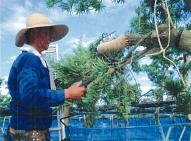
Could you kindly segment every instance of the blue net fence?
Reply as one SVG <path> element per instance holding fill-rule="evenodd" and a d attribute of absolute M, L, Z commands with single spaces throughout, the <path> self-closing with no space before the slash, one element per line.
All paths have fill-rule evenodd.
<path fill-rule="evenodd" d="M 191 128 L 187 126 L 189 125 L 188 124 L 184 124 L 178 125 L 174 124 L 174 125 L 151 126 L 134 126 L 123 128 L 78 128 L 70 127 L 70 132 L 68 137 L 73 141 L 124 141 L 128 140 L 137 141 L 144 141 L 149 140 L 156 141 L 171 140 L 175 141 L 177 140 L 188 141 L 190 140 Z M 184 129 L 184 134 L 183 132 Z"/>
<path fill-rule="evenodd" d="M 97 119 L 93 127 L 91 128 L 84 128 L 84 122 L 83 118 L 73 118 L 69 120 L 69 125 L 66 129 L 66 134 L 70 141 L 191 141 L 191 122 L 187 120 L 184 116 L 177 116 L 179 117 L 174 117 L 172 118 L 168 117 L 164 117 L 160 118 L 160 125 L 156 125 L 155 122 L 155 118 L 129 118 L 128 121 L 128 125 L 126 128 L 124 120 L 120 119 L 120 126 L 122 127 L 118 127 L 118 119 L 114 119 L 112 120 L 108 118 L 103 118 Z M 58 136 L 58 132 L 56 131 L 52 131 L 51 134 L 51 141 L 59 141 Z M 5 129 L 8 125 L 8 120 L 4 124 L 0 122 L 0 127 L 4 127 Z M 58 127 L 57 121 L 55 120 L 54 119 L 52 126 L 53 128 Z M 0 141 L 3 141 L 3 135 L 1 131 L 0 132 Z"/>
<path fill-rule="evenodd" d="M 110 119 L 98 119 L 95 123 L 93 128 L 83 128 L 84 123 L 83 119 L 74 119 L 70 120 L 70 125 L 67 130 L 67 134 L 71 141 L 130 141 L 183 141 L 191 141 L 191 122 L 190 122 L 184 117 L 175 117 L 171 118 L 167 117 L 165 118 L 160 118 L 161 124 L 156 126 L 154 118 L 131 118 L 128 120 L 129 124 L 126 128 L 123 120 L 120 120 L 121 126 L 122 127 L 117 127 L 117 119 L 114 119 L 112 123 Z"/>

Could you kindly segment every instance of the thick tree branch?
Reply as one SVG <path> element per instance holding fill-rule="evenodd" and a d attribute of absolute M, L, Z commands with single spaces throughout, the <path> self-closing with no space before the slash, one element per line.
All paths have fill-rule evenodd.
<path fill-rule="evenodd" d="M 180 30 L 179 30 L 172 28 L 171 30 L 170 47 L 177 48 L 177 49 L 187 51 L 189 53 L 191 53 L 191 30 L 187 30 L 183 31 L 180 37 L 180 39 L 178 39 L 178 35 Z M 141 42 L 139 44 L 139 45 L 144 46 L 148 48 L 160 48 L 159 45 L 157 38 L 156 32 L 154 31 L 153 30 L 149 36 L 148 35 L 142 36 L 144 35 L 132 35 L 134 34 L 128 35 L 128 37 L 131 41 L 130 45 L 134 45 L 136 44 L 141 40 Z M 167 44 L 168 36 L 167 27 L 165 25 L 161 25 L 159 28 L 159 32 L 161 41 L 164 46 Z M 176 46 L 176 40 L 179 40 L 179 42 Z M 142 40 L 140 39 L 144 39 L 145 40 Z"/>

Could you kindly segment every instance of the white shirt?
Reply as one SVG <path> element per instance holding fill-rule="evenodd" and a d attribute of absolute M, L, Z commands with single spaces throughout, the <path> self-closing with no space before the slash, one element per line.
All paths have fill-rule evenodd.
<path fill-rule="evenodd" d="M 43 65 L 43 66 L 47 68 L 48 67 L 46 62 L 43 57 L 42 54 L 39 53 L 36 49 L 31 46 L 27 45 L 24 46 L 19 49 L 22 51 L 32 52 L 30 53 L 32 53 L 40 58 L 41 62 Z"/>

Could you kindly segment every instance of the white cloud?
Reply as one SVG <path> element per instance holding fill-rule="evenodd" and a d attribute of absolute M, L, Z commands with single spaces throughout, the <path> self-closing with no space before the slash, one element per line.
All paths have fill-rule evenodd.
<path fill-rule="evenodd" d="M 141 91 L 142 89 L 142 94 L 146 93 L 147 92 L 151 89 L 154 89 L 156 87 L 154 86 L 153 85 L 151 81 L 150 81 L 146 73 L 141 72 L 135 75 L 135 76 L 137 83 L 141 84 L 140 85 Z"/>
<path fill-rule="evenodd" d="M 120 3 L 116 4 L 115 2 L 112 2 L 112 0 L 103 0 L 103 4 L 106 6 L 106 10 L 116 11 L 117 9 L 117 11 L 123 9 L 121 8 L 126 8 L 128 6 L 130 8 L 135 7 L 133 6 L 137 6 L 137 5 L 140 1 L 141 0 L 134 1 L 136 0 L 128 0 L 124 3 Z"/>
<path fill-rule="evenodd" d="M 104 5 L 108 8 L 112 8 L 115 4 L 111 1 L 113 0 L 104 0 L 102 1 Z"/>
<path fill-rule="evenodd" d="M 149 58 L 151 57 L 145 57 L 139 60 L 139 62 L 140 65 L 150 65 L 152 63 L 152 59 Z"/>
<path fill-rule="evenodd" d="M 9 91 L 7 85 L 8 78 L 9 77 L 5 76 L 3 78 L 2 84 L 0 86 L 0 94 L 3 95 L 8 95 L 9 93 Z"/>
<path fill-rule="evenodd" d="M 185 25 L 191 23 L 191 17 L 190 17 L 186 20 L 180 21 L 178 25 L 178 26 L 185 27 L 187 26 Z"/>
<path fill-rule="evenodd" d="M 60 10 L 62 9 L 58 7 L 54 7 L 48 8 L 45 1 L 40 1 L 42 2 L 39 2 L 35 8 L 35 11 L 42 13 L 49 17 L 50 20 L 54 22 L 62 22 L 64 18 L 65 19 L 67 17 L 67 13 L 62 10 Z M 36 4 L 35 2 L 33 5 Z M 34 9 L 34 6 L 33 7 Z"/>
<path fill-rule="evenodd" d="M 25 0 L 25 6 L 26 8 L 30 8 L 34 6 L 33 5 L 31 1 L 29 0 Z"/>
<path fill-rule="evenodd" d="M 3 31 L 2 33 L 0 29 L 0 49 L 1 47 L 1 43 L 3 40 Z"/>
<path fill-rule="evenodd" d="M 34 7 L 30 0 L 26 0 L 24 5 L 14 4 L 12 5 L 10 10 L 12 14 L 9 14 L 12 16 L 5 18 L 7 19 L 1 22 L 0 21 L 0 25 L 2 32 L 6 33 L 7 32 L 12 33 L 10 34 L 15 34 L 21 29 L 26 27 L 26 22 L 28 17 L 34 12 L 31 11 L 36 11 L 42 13 L 43 13 L 48 16 L 51 20 L 56 21 L 62 21 L 66 16 L 67 15 L 63 12 L 61 12 L 59 8 L 53 8 L 47 9 L 45 4 L 41 2 L 41 6 L 39 3 L 39 7 Z M 1 38 L 0 38 L 2 41 L 2 36 L 0 35 Z M 47 10 L 44 10 L 45 9 Z"/>
<path fill-rule="evenodd" d="M 149 81 L 148 77 L 147 76 L 143 76 L 139 78 L 139 81 Z"/>
<path fill-rule="evenodd" d="M 142 51 L 146 48 L 142 46 L 138 46 L 136 49 L 136 51 Z"/>
<path fill-rule="evenodd" d="M 67 16 L 67 14 L 65 12 L 61 11 L 57 8 L 53 8 L 49 10 L 49 14 L 48 15 L 53 22 L 59 22 L 64 20 Z"/>
<path fill-rule="evenodd" d="M 4 64 L 12 64 L 14 60 L 15 60 L 17 56 L 12 56 L 6 61 L 1 63 Z"/>
<path fill-rule="evenodd" d="M 16 4 L 14 5 L 13 3 L 11 11 L 12 12 L 11 16 L 6 18 L 6 20 L 0 23 L 0 27 L 1 25 L 2 32 L 11 32 L 13 34 L 19 31 L 19 29 L 20 29 L 26 26 L 26 19 L 28 18 L 26 18 L 29 13 L 27 11 L 27 9 L 26 9 L 22 6 Z"/>
<path fill-rule="evenodd" d="M 71 46 L 75 48 L 80 42 L 80 39 L 76 38 L 72 38 L 72 39 L 68 41 L 73 45 Z"/>
<path fill-rule="evenodd" d="M 190 19 L 189 17 L 187 21 L 185 21 L 186 24 L 191 23 L 191 16 Z"/>
<path fill-rule="evenodd" d="M 15 60 L 17 56 L 11 56 L 10 59 L 12 61 L 14 61 Z"/>
<path fill-rule="evenodd" d="M 13 16 L 12 19 L 8 20 L 10 21 L 5 21 L 5 22 L 0 24 L 0 25 L 3 29 L 5 32 L 10 32 L 14 33 L 18 32 L 21 28 L 25 27 L 25 21 L 27 20 L 24 20 L 24 17 L 18 17 L 17 20 L 18 21 L 14 22 L 16 20 Z"/>
<path fill-rule="evenodd" d="M 87 37 L 84 33 L 81 37 L 77 38 L 73 38 L 69 39 L 68 43 L 69 41 L 69 45 L 70 43 L 74 49 L 75 48 L 80 44 L 83 46 L 81 47 L 88 47 L 90 44 L 91 43 L 96 39 L 92 37 Z"/>
<path fill-rule="evenodd" d="M 142 94 L 144 94 L 150 90 L 156 88 L 154 86 L 142 83 L 141 82 L 141 86 L 140 87 L 142 91 Z"/>

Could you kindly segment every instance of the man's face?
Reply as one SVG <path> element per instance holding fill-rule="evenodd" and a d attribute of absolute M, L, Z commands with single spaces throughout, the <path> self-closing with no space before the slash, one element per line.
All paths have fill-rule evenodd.
<path fill-rule="evenodd" d="M 35 43 L 38 48 L 39 51 L 41 52 L 48 49 L 49 44 L 51 39 L 50 36 L 51 38 L 50 33 L 50 27 L 46 27 L 48 28 L 37 28 L 33 30 L 35 31 L 31 33 L 34 35 L 32 35 L 35 40 Z"/>
<path fill-rule="evenodd" d="M 39 29 L 38 36 L 37 38 L 39 38 L 39 45 L 43 48 L 45 49 L 43 50 L 47 50 L 49 45 L 50 39 L 50 32 L 49 28 L 41 28 L 43 29 Z"/>

